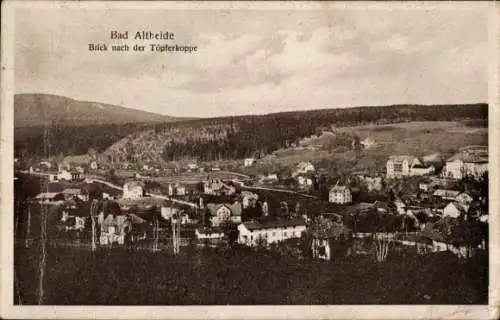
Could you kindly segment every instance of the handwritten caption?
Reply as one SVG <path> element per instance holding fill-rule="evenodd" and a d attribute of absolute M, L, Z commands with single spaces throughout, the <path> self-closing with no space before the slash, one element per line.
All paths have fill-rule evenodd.
<path fill-rule="evenodd" d="M 133 33 L 129 33 L 129 31 L 122 31 L 114 30 L 110 32 L 110 40 L 113 40 L 113 43 L 102 42 L 94 43 L 88 43 L 88 51 L 97 52 L 105 52 L 109 51 L 118 52 L 145 52 L 168 53 L 179 53 L 190 54 L 198 52 L 198 46 L 182 43 L 178 43 L 176 37 L 175 33 L 167 31 L 156 32 L 148 31 L 137 31 Z M 134 42 L 128 43 L 124 43 L 131 40 Z"/>

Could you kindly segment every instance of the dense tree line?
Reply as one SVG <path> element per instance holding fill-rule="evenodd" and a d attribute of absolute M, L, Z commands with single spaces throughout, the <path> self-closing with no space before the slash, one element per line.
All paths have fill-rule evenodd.
<path fill-rule="evenodd" d="M 199 139 L 195 137 L 181 141 L 171 141 L 166 144 L 162 155 L 165 160 L 169 161 L 181 159 L 185 157 L 195 156 L 202 160 L 209 161 L 227 159 L 233 159 L 264 155 L 275 150 L 288 147 L 299 142 L 301 138 L 317 134 L 324 130 L 330 130 L 336 127 L 351 126 L 367 124 L 379 124 L 415 121 L 443 121 L 481 119 L 487 119 L 487 105 L 482 104 L 475 105 L 447 106 L 424 106 L 418 105 L 379 107 L 366 107 L 343 109 L 316 110 L 304 112 L 289 112 L 258 116 L 221 118 L 204 120 L 192 122 L 192 127 L 212 125 L 219 123 L 221 125 L 230 123 L 230 129 L 226 134 L 213 139 Z M 335 147 L 342 146 L 351 147 L 352 140 L 339 137 L 338 141 L 334 141 Z M 158 133 L 176 124 L 158 124 L 155 129 Z"/>
<path fill-rule="evenodd" d="M 101 152 L 128 136 L 134 139 L 144 139 L 138 132 L 151 131 L 146 141 L 138 141 L 139 145 L 153 143 L 162 145 L 150 147 L 154 153 L 161 154 L 163 159 L 168 161 L 194 156 L 204 160 L 215 160 L 264 155 L 280 148 L 285 148 L 297 143 L 301 138 L 319 133 L 325 129 L 330 130 L 336 127 L 370 124 L 380 124 L 413 121 L 442 121 L 487 119 L 488 108 L 487 104 L 472 104 L 468 105 L 398 105 L 382 107 L 365 107 L 338 109 L 328 109 L 294 112 L 286 112 L 255 116 L 241 116 L 191 120 L 175 123 L 110 125 L 70 126 L 56 125 L 44 127 L 15 128 L 15 145 L 16 157 L 25 154 L 36 156 L 43 156 L 59 154 L 85 154 L 91 147 Z M 126 152 L 142 153 L 140 147 Z"/>

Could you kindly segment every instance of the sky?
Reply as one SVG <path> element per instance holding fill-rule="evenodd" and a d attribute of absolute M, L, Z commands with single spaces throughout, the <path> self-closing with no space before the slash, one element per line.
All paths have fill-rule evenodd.
<path fill-rule="evenodd" d="M 114 104 L 172 116 L 193 117 L 210 117 L 249 114 L 261 114 L 284 111 L 409 103 L 416 104 L 445 104 L 486 102 L 488 91 L 488 22 L 484 11 L 439 9 L 429 10 L 340 10 L 325 8 L 321 10 L 187 10 L 137 9 L 17 8 L 15 16 L 15 93 L 44 93 L 61 95 L 76 99 Z M 166 41 L 132 40 L 134 32 L 143 30 L 175 33 L 175 41 L 168 44 L 198 46 L 197 52 L 192 54 L 151 52 L 147 47 L 145 52 L 88 52 L 88 43 L 127 44 L 165 43 Z M 129 31 L 129 40 L 110 40 L 112 30 Z"/>

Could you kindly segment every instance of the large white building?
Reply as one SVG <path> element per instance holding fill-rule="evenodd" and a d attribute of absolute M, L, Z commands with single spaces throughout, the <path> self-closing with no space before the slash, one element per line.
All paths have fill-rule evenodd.
<path fill-rule="evenodd" d="M 125 184 L 123 188 L 123 199 L 138 199 L 143 197 L 144 195 L 144 185 L 142 182 L 136 181 L 132 181 L 125 183 Z"/>
<path fill-rule="evenodd" d="M 409 176 L 417 176 L 429 174 L 433 173 L 435 169 L 433 166 L 425 167 L 421 161 L 417 157 L 409 155 L 398 155 L 396 156 L 390 156 L 386 164 L 387 178 L 393 178 Z"/>
<path fill-rule="evenodd" d="M 349 187 L 336 185 L 337 186 L 332 187 L 329 192 L 329 202 L 332 203 L 344 204 L 353 202 L 352 201 L 352 197 L 350 189 L 348 188 Z"/>
<path fill-rule="evenodd" d="M 488 171 L 488 152 L 487 147 L 469 147 L 461 150 L 456 154 L 447 160 L 444 168 L 442 174 L 444 177 L 456 179 L 462 179 L 468 175 L 477 178 L 481 177 L 484 173 Z"/>
<path fill-rule="evenodd" d="M 300 238 L 306 230 L 306 224 L 304 220 L 298 219 L 283 220 L 277 219 L 279 220 L 259 221 L 249 221 L 238 225 L 239 236 L 238 237 L 238 243 L 249 246 L 255 246 L 260 243 L 265 244 L 277 243 L 292 238 Z"/>

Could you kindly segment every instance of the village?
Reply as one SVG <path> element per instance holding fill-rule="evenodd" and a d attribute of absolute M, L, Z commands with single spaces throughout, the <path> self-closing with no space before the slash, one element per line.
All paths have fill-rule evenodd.
<path fill-rule="evenodd" d="M 240 246 L 277 249 L 300 258 L 307 256 L 317 259 L 334 260 L 338 255 L 373 254 L 377 261 L 384 261 L 390 252 L 412 250 L 420 254 L 448 251 L 460 258 L 469 258 L 478 252 L 487 250 L 488 208 L 487 181 L 488 159 L 487 147 L 470 146 L 458 150 L 452 157 L 442 160 L 432 156 L 420 158 L 409 155 L 394 155 L 387 158 L 385 167 L 375 174 L 356 172 L 342 179 L 337 179 L 330 184 L 321 169 L 306 161 L 299 162 L 286 174 L 270 172 L 256 176 L 249 176 L 235 170 L 229 171 L 222 166 L 203 167 L 192 161 L 184 167 L 169 167 L 161 168 L 150 165 L 137 166 L 126 164 L 109 174 L 105 164 L 90 158 L 79 164 L 42 161 L 27 168 L 21 165 L 22 160 L 16 159 L 18 175 L 36 176 L 47 181 L 48 189 L 27 200 L 29 204 L 23 207 L 28 213 L 18 213 L 16 221 L 17 238 L 23 238 L 27 244 L 32 236 L 34 211 L 45 212 L 41 207 L 50 207 L 49 239 L 58 245 L 108 248 L 123 247 L 155 251 L 181 252 L 185 246 L 236 248 Z M 241 160 L 242 169 L 254 166 L 259 159 L 249 158 Z M 289 187 L 292 179 L 294 187 Z"/>

